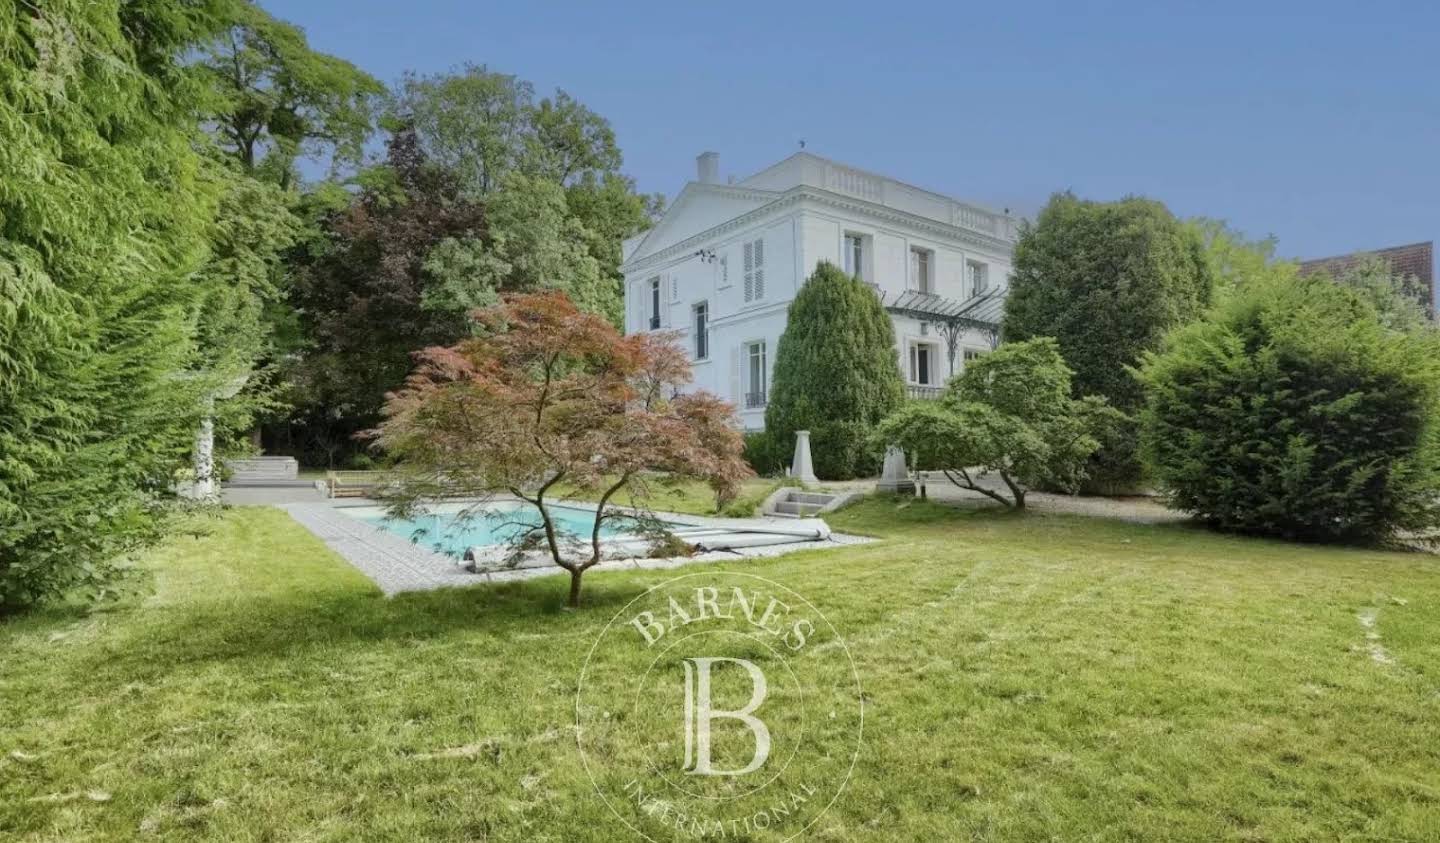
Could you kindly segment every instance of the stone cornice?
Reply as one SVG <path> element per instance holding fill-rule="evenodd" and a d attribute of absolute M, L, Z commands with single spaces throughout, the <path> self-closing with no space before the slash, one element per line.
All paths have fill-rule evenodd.
<path fill-rule="evenodd" d="M 742 229 L 776 212 L 807 201 L 922 230 L 942 238 L 1007 254 L 1014 248 L 1011 241 L 864 200 L 857 199 L 803 184 L 778 195 L 768 191 L 753 191 L 765 198 L 775 198 L 768 203 L 636 260 L 622 264 L 620 269 L 623 274 L 647 270 L 695 250 L 707 242 L 717 239 L 730 232 Z"/>

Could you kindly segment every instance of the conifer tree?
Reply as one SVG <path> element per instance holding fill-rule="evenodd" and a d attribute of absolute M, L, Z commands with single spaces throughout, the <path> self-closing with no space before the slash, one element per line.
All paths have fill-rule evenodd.
<path fill-rule="evenodd" d="M 881 455 L 870 436 L 876 424 L 902 405 L 905 390 L 898 365 L 893 324 L 872 288 L 828 262 L 821 262 L 789 306 L 786 329 L 779 340 L 765 420 L 767 433 L 785 454 L 797 430 L 810 430 L 815 471 L 821 479 L 841 480 L 877 472 Z"/>
<path fill-rule="evenodd" d="M 203 176 L 197 116 L 203 89 L 182 62 L 189 48 L 215 32 L 231 6 L 219 0 L 181 4 L 159 0 L 51 0 L 0 6 L 0 245 L 0 613 L 68 589 L 103 586 L 106 563 L 152 534 L 171 469 L 186 458 L 205 394 L 215 386 L 185 373 L 196 364 L 196 325 L 207 285 L 195 275 L 206 258 L 207 235 L 222 185 Z"/>

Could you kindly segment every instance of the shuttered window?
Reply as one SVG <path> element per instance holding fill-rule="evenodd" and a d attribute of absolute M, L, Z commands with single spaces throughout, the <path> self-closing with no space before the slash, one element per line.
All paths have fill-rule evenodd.
<path fill-rule="evenodd" d="M 743 288 L 743 300 L 747 303 L 763 300 L 765 293 L 764 282 L 764 242 L 762 238 L 747 242 L 743 246 L 743 269 L 744 273 Z"/>

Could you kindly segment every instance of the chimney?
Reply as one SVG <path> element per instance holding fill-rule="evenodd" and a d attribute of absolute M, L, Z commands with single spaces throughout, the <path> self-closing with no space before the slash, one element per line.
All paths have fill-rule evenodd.
<path fill-rule="evenodd" d="M 719 154 L 712 151 L 705 151 L 696 158 L 697 170 L 697 180 L 704 184 L 716 184 L 719 180 Z"/>

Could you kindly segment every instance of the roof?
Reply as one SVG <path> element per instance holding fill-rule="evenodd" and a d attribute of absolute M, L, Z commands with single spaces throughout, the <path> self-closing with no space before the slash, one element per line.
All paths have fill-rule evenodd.
<path fill-rule="evenodd" d="M 962 324 L 981 329 L 998 328 L 1003 313 L 1004 299 L 1003 291 L 996 290 L 976 295 L 962 301 L 916 291 L 906 291 L 892 301 L 885 303 L 886 309 L 891 312 L 927 321 Z"/>
<path fill-rule="evenodd" d="M 1337 276 L 1356 266 L 1361 260 L 1370 257 L 1377 257 L 1389 263 L 1392 273 L 1416 277 L 1429 290 L 1434 283 L 1434 261 L 1433 240 L 1418 243 L 1300 261 L 1300 274 L 1325 272 Z"/>
<path fill-rule="evenodd" d="M 737 185 L 749 187 L 765 187 L 774 190 L 777 186 L 769 177 L 777 174 L 782 180 L 777 188 L 783 190 L 805 183 L 803 174 L 808 175 L 803 168 L 795 165 L 801 162 L 809 161 L 846 170 L 867 178 L 889 182 L 936 199 L 968 206 L 985 213 L 1002 216 L 1010 214 L 1009 208 L 1002 211 L 974 202 L 926 188 L 897 178 L 842 162 L 807 151 L 799 151 L 739 181 Z M 813 182 L 814 187 L 829 187 L 825 183 Z"/>

